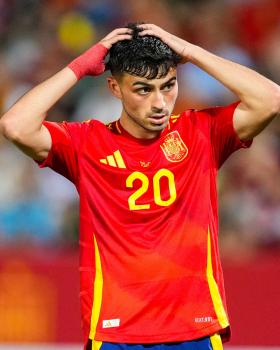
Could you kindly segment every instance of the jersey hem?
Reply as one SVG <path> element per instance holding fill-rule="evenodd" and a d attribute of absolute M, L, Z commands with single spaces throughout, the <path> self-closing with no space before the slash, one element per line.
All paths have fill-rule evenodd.
<path fill-rule="evenodd" d="M 190 332 L 183 332 L 172 334 L 167 335 L 165 334 L 144 336 L 146 335 L 129 335 L 111 334 L 99 332 L 96 332 L 94 339 L 90 338 L 90 339 L 98 341 L 102 341 L 116 343 L 132 343 L 136 344 L 151 343 L 159 343 L 178 342 L 189 341 L 197 339 L 217 333 L 229 327 L 229 324 L 225 327 L 222 328 L 219 323 L 201 329 L 196 331 Z"/>

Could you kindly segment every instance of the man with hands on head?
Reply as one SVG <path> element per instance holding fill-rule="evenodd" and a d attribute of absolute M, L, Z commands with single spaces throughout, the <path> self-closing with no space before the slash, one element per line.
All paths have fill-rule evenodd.
<path fill-rule="evenodd" d="M 139 350 L 148 346 L 189 350 L 196 349 L 222 349 L 222 341 L 229 338 L 229 325 L 225 302 L 224 286 L 217 242 L 218 230 L 216 179 L 218 169 L 233 151 L 250 146 L 252 138 L 264 129 L 280 111 L 280 89 L 278 85 L 244 66 L 228 61 L 171 34 L 152 24 L 133 24 L 125 28 L 116 29 L 62 70 L 27 93 L 2 117 L 0 123 L 1 133 L 37 162 L 40 167 L 50 167 L 73 182 L 80 194 L 80 238 L 81 304 L 85 345 L 86 349 L 118 350 L 128 348 Z M 104 60 L 109 52 L 107 67 L 113 73 L 107 79 L 110 92 L 123 103 L 120 119 L 106 125 L 96 120 L 79 123 L 57 123 L 45 121 L 47 111 L 72 87 L 84 76 L 102 74 L 105 69 Z M 177 65 L 192 62 L 218 80 L 238 96 L 239 101 L 225 107 L 214 107 L 203 110 L 187 110 L 178 115 L 171 115 L 178 94 Z"/>

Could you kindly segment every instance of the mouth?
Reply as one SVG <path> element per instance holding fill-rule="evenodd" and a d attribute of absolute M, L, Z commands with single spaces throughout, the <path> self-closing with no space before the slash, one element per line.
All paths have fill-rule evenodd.
<path fill-rule="evenodd" d="M 155 115 L 151 115 L 147 118 L 149 119 L 151 123 L 158 125 L 165 123 L 168 119 L 168 116 L 165 114 L 153 114 Z"/>

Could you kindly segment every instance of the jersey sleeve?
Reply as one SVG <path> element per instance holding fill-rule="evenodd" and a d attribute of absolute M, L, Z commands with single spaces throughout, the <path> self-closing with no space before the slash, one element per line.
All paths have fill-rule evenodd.
<path fill-rule="evenodd" d="M 238 136 L 234 128 L 233 123 L 233 115 L 235 110 L 239 103 L 239 101 L 230 105 L 222 107 L 214 107 L 207 110 L 208 115 L 209 113 L 210 133 L 211 143 L 213 154 L 217 167 L 220 168 L 226 159 L 235 151 L 241 148 L 248 148 L 252 144 L 252 140 L 248 141 L 241 141 Z"/>
<path fill-rule="evenodd" d="M 77 185 L 79 176 L 79 168 L 78 163 L 81 146 L 88 128 L 89 123 L 85 122 L 84 123 L 78 122 L 63 122 L 59 123 L 46 121 L 42 124 L 49 130 L 52 141 L 52 146 L 46 159 L 42 162 L 37 162 L 40 168 L 49 167 L 53 169 L 53 170 L 62 175 Z"/>

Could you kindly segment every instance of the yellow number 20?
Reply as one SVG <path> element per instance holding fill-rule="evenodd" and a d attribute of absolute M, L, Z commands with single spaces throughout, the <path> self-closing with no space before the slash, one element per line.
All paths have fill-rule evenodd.
<path fill-rule="evenodd" d="M 153 182 L 154 200 L 157 205 L 162 206 L 170 206 L 176 199 L 177 194 L 176 193 L 176 189 L 174 177 L 174 174 L 170 171 L 166 169 L 162 169 L 157 171 L 153 178 Z M 137 171 L 129 175 L 126 181 L 126 187 L 133 188 L 134 181 L 138 179 L 141 183 L 141 185 L 128 199 L 129 210 L 134 210 L 149 209 L 151 204 L 136 204 L 136 200 L 140 198 L 144 194 L 146 193 L 149 187 L 149 181 L 148 177 L 144 174 Z M 164 200 L 161 196 L 161 191 L 160 180 L 164 177 L 166 177 L 168 181 L 169 198 Z"/>

